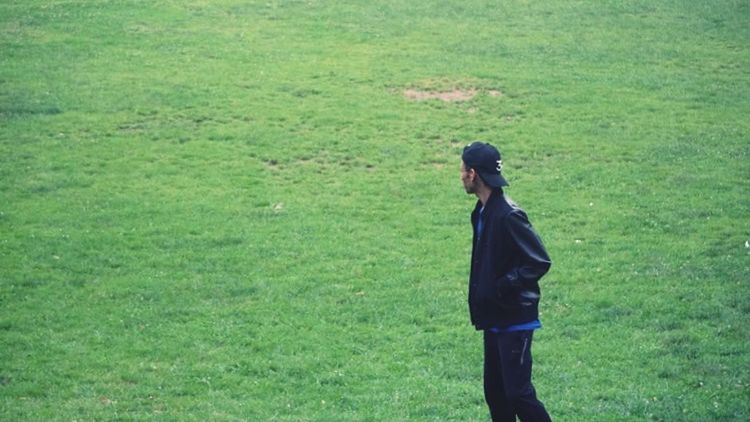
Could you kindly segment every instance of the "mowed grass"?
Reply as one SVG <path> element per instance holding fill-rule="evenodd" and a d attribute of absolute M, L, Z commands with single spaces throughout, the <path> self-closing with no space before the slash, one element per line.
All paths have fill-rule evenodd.
<path fill-rule="evenodd" d="M 463 192 L 458 176 L 461 147 L 478 138 L 501 147 L 512 197 L 526 208 L 552 255 L 553 269 L 543 280 L 542 323 L 535 342 L 535 383 L 554 420 L 750 420 L 749 328 L 750 104 L 750 4 L 744 1 L 347 2 L 311 1 L 28 1 L 4 1 L 0 14 L 0 420 L 488 420 L 481 387 L 481 336 L 470 327 L 465 303 L 471 233 L 467 217 L 476 199 Z M 406 91 L 476 91 L 468 102 L 409 101 Z"/>

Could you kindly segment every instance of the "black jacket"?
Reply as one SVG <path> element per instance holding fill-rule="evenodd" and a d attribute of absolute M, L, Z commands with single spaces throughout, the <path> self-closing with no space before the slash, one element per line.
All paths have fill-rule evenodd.
<path fill-rule="evenodd" d="M 539 237 L 533 229 L 524 211 L 504 196 L 501 190 L 495 190 L 488 200 L 481 215 L 483 226 L 482 234 L 478 236 L 477 227 L 482 205 L 479 201 L 471 216 L 474 236 L 469 286 L 469 304 L 471 321 L 478 330 L 530 322 L 538 319 L 538 306 L 540 295 L 539 280 L 549 269 L 551 261 Z"/>

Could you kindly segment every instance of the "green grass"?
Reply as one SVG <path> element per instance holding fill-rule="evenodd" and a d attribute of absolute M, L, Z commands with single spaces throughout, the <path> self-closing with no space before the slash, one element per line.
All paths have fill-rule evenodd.
<path fill-rule="evenodd" d="M 744 1 L 457 2 L 216 1 L 8 1 L 0 9 L 0 420 L 488 420 L 481 388 L 481 338 L 469 325 L 465 301 L 470 241 L 468 215 L 475 199 L 464 194 L 458 176 L 461 146 L 477 138 L 501 147 L 512 196 L 526 208 L 552 255 L 554 269 L 543 279 L 542 328 L 535 341 L 535 384 L 555 420 L 746 420 L 750 418 L 749 329 L 750 137 L 750 4 Z M 409 101 L 401 94 L 408 88 L 428 90 L 477 89 L 478 95 L 468 102 Z"/>

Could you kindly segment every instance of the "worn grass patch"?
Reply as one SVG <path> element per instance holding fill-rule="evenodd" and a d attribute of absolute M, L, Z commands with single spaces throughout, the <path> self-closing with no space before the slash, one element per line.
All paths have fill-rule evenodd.
<path fill-rule="evenodd" d="M 408 99 L 418 101 L 433 99 L 436 99 L 447 102 L 456 102 L 472 100 L 477 94 L 477 89 L 462 90 L 456 89 L 449 91 L 427 91 L 412 89 L 408 89 L 404 91 L 404 96 Z"/>

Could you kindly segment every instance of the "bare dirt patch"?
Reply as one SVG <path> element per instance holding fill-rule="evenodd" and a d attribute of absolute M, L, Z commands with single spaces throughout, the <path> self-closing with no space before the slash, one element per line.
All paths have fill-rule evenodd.
<path fill-rule="evenodd" d="M 410 88 L 403 91 L 403 94 L 406 99 L 414 101 L 421 101 L 435 99 L 447 102 L 460 102 L 469 101 L 482 92 L 491 97 L 500 97 L 503 95 L 501 91 L 494 89 L 481 91 L 475 88 L 463 89 L 455 89 L 443 91 L 423 89 Z"/>
<path fill-rule="evenodd" d="M 446 91 L 420 90 L 411 88 L 405 90 L 403 93 L 407 99 L 415 101 L 421 101 L 433 99 L 436 99 L 447 102 L 456 102 L 469 101 L 477 95 L 479 91 L 475 89 L 457 89 Z"/>

